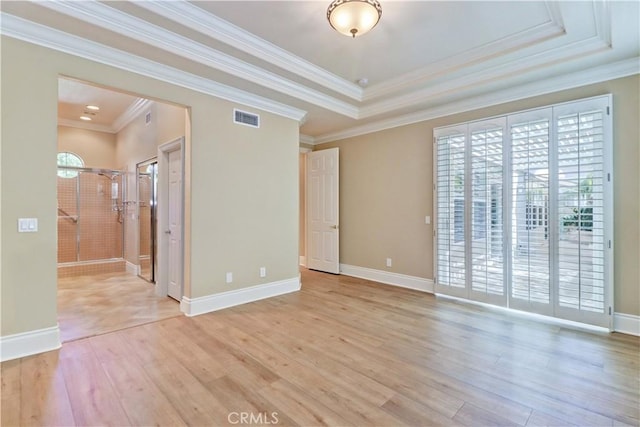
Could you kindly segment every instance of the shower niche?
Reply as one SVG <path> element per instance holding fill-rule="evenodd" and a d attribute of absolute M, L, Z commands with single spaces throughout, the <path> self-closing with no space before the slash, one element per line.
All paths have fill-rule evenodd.
<path fill-rule="evenodd" d="M 153 158 L 137 165 L 137 177 L 138 223 L 138 254 L 139 276 L 148 281 L 154 283 L 156 279 L 157 263 L 156 250 L 157 238 L 156 234 L 157 214 L 156 210 L 157 204 L 157 172 L 158 168 L 157 159 Z"/>

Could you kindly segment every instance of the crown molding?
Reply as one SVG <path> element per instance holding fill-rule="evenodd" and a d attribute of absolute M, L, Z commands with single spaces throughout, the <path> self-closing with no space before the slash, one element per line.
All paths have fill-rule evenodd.
<path fill-rule="evenodd" d="M 114 67 L 219 98 L 260 109 L 267 112 L 293 119 L 299 122 L 306 116 L 306 111 L 234 88 L 163 64 L 130 54 L 114 48 L 38 24 L 0 11 L 0 18 L 2 22 L 0 33 L 4 35 L 48 48 Z M 81 4 L 77 2 L 73 5 Z"/>
<path fill-rule="evenodd" d="M 226 44 L 283 69 L 357 101 L 363 101 L 363 89 L 356 84 L 338 76 L 299 57 L 241 28 L 236 26 L 185 0 L 167 2 L 138 2 L 137 6 L 176 22 L 207 36 Z"/>
<path fill-rule="evenodd" d="M 67 119 L 62 118 L 58 118 L 58 125 L 63 126 L 82 129 L 106 133 L 115 134 L 116 132 L 111 126 L 105 125 L 96 124 L 84 121 Z"/>
<path fill-rule="evenodd" d="M 592 3 L 594 14 L 594 20 L 596 28 L 596 34 L 607 46 L 611 47 L 612 40 L 611 27 L 611 10 L 610 1 L 606 0 L 601 1 L 596 1 Z"/>
<path fill-rule="evenodd" d="M 153 101 L 146 99 L 142 98 L 138 98 L 113 122 L 112 127 L 115 132 L 113 133 L 118 133 L 125 127 L 149 108 L 153 105 Z"/>
<path fill-rule="evenodd" d="M 484 70 L 449 79 L 444 83 L 428 87 L 372 104 L 360 109 L 359 119 L 387 113 L 395 110 L 411 106 L 429 99 L 445 96 L 451 96 L 468 88 L 502 80 L 511 76 L 525 73 L 552 63 L 558 63 L 581 58 L 611 48 L 599 37 L 595 36 L 590 38 L 528 56 L 526 61 L 514 60 L 506 64 L 497 65 Z"/>
<path fill-rule="evenodd" d="M 300 134 L 299 137 L 299 142 L 301 143 L 313 145 L 315 144 L 315 138 L 311 136 L 303 134 Z"/>
<path fill-rule="evenodd" d="M 98 2 L 91 1 L 73 2 L 47 1 L 38 4 L 52 10 L 133 39 L 150 45 L 184 58 L 242 79 L 316 105 L 351 118 L 356 118 L 358 113 L 358 107 L 270 72 L 183 36 L 171 32 L 163 28 Z M 159 3 L 153 2 L 154 8 Z"/>
<path fill-rule="evenodd" d="M 566 34 L 558 2 L 545 2 L 549 17 L 549 21 L 497 40 L 434 63 L 419 69 L 369 87 L 364 90 L 363 100 L 366 101 L 403 91 L 437 77 L 456 72 L 485 60 L 498 57 L 517 50 Z"/>
<path fill-rule="evenodd" d="M 528 84 L 507 89 L 451 103 L 409 114 L 382 120 L 344 130 L 315 137 L 312 145 L 317 145 L 420 122 L 488 107 L 537 96 L 625 77 L 640 74 L 640 56 L 548 79 L 544 79 Z"/>
<path fill-rule="evenodd" d="M 558 63 L 576 59 L 610 47 L 607 36 L 610 31 L 610 8 L 608 4 L 592 7 L 596 36 L 527 56 L 527 61 L 517 59 L 473 73 L 466 71 L 467 68 L 489 59 L 498 57 L 565 33 L 560 8 L 556 2 L 545 2 L 549 18 L 547 22 L 424 68 L 366 89 L 359 88 L 363 98 L 370 99 L 386 95 L 392 96 L 365 106 L 354 105 L 275 74 L 133 16 L 99 2 L 69 2 L 52 1 L 40 3 L 45 7 L 172 53 L 181 57 L 233 75 L 239 78 L 354 119 L 363 119 L 418 105 L 428 99 L 440 97 L 444 99 L 462 93 L 468 88 L 505 79 L 551 63 Z M 253 55 L 262 52 L 273 60 L 280 58 L 282 66 L 288 66 L 293 55 L 282 59 L 287 52 L 186 1 L 172 2 L 151 2 L 141 7 L 184 25 L 189 25 L 204 34 L 234 46 L 239 43 L 243 49 Z M 314 75 L 311 68 L 307 68 L 304 75 L 314 81 L 325 77 Z M 444 83 L 435 85 L 429 82 L 436 77 L 449 77 Z M 459 77 L 450 77 L 454 73 L 463 73 Z M 313 66 L 313 72 L 323 69 Z M 407 91 L 412 87 L 418 86 L 417 90 Z"/>

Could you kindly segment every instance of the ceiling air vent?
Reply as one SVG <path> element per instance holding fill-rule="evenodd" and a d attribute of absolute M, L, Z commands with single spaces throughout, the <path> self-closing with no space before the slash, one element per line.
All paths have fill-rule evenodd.
<path fill-rule="evenodd" d="M 236 123 L 258 128 L 259 126 L 260 119 L 259 115 L 235 109 L 234 110 L 234 122 Z"/>

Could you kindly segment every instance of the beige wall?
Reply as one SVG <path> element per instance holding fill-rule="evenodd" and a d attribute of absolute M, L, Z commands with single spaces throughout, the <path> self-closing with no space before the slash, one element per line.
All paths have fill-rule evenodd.
<path fill-rule="evenodd" d="M 233 108 L 253 109 L 142 76 L 2 36 L 1 128 L 1 181 L 2 189 L 1 235 L 1 336 L 56 326 L 56 177 L 58 76 L 64 75 L 127 91 L 151 99 L 162 99 L 191 108 L 191 127 L 187 145 L 187 178 L 192 186 L 188 195 L 185 243 L 191 256 L 186 265 L 188 275 L 187 296 L 193 298 L 263 283 L 298 277 L 298 122 L 261 111 L 261 129 L 235 125 L 231 121 Z M 39 232 L 17 234 L 16 220 L 21 217 L 39 218 Z M 234 272 L 234 283 L 225 285 L 226 271 Z M 259 278 L 260 266 L 267 267 L 267 278 Z M 26 158 L 29 164 L 29 174 L 23 174 Z M 39 117 L 36 126 L 33 117 Z"/>
<path fill-rule="evenodd" d="M 80 156 L 83 160 L 86 167 L 102 168 L 109 169 L 117 169 L 118 166 L 115 160 L 116 146 L 116 135 L 114 134 L 64 126 L 58 126 L 58 151 L 65 151 L 72 152 Z"/>
<path fill-rule="evenodd" d="M 341 263 L 433 279 L 433 226 L 425 224 L 425 215 L 432 215 L 432 138 L 433 128 L 586 97 L 612 93 L 614 97 L 614 214 L 615 232 L 614 287 L 616 312 L 640 315 L 640 174 L 639 88 L 640 76 L 629 77 L 551 94 L 373 133 L 317 146 L 316 150 L 340 146 L 340 206 L 341 240 L 340 245 Z M 387 257 L 393 258 L 393 268 L 386 268 L 384 264 Z"/>
<path fill-rule="evenodd" d="M 137 201 L 137 193 L 136 164 L 157 156 L 158 146 L 184 136 L 186 123 L 185 108 L 161 102 L 153 102 L 148 109 L 143 112 L 120 131 L 116 137 L 116 161 L 120 168 L 126 171 L 127 201 Z M 126 260 L 135 265 L 139 263 L 138 256 L 139 237 L 136 203 L 127 203 L 125 210 L 125 239 L 124 256 Z M 146 113 L 151 113 L 151 122 L 146 124 Z"/>

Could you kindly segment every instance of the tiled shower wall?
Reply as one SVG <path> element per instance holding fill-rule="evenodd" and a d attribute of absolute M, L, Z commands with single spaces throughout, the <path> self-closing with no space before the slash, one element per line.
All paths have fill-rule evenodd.
<path fill-rule="evenodd" d="M 59 266 L 59 277 L 80 274 L 94 274 L 103 272 L 124 271 L 125 262 L 107 263 L 100 261 L 115 258 L 123 258 L 123 216 L 113 209 L 112 190 L 112 183 L 118 183 L 118 196 L 115 203 L 122 207 L 122 178 L 118 175 L 112 180 L 108 177 L 89 172 L 82 172 L 75 178 L 58 178 L 58 263 L 97 261 L 97 263 L 86 263 L 76 266 Z M 80 236 L 78 253 L 76 240 L 78 231 Z M 79 193 L 77 191 L 79 179 Z"/>

